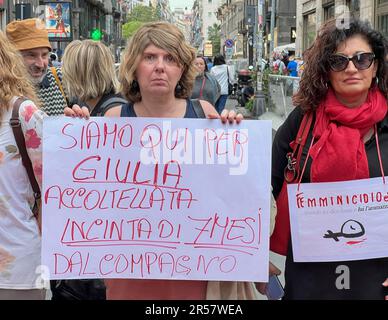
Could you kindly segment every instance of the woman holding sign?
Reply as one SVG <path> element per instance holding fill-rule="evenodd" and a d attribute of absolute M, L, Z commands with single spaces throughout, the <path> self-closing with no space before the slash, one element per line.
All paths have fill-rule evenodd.
<path fill-rule="evenodd" d="M 369 23 L 351 19 L 348 25 L 337 27 L 334 20 L 325 24 L 321 29 L 313 45 L 304 53 L 305 69 L 300 85 L 299 91 L 294 97 L 293 103 L 297 106 L 279 129 L 273 142 L 272 179 L 273 193 L 278 203 L 278 215 L 274 233 L 271 239 L 271 250 L 287 256 L 285 268 L 285 299 L 384 299 L 387 294 L 383 284 L 388 275 L 388 258 L 382 258 L 347 261 L 315 262 L 295 262 L 290 235 L 290 229 L 287 215 L 282 216 L 283 208 L 287 203 L 285 180 L 294 183 L 308 183 L 345 181 L 380 177 L 388 173 L 388 125 L 387 108 L 388 78 L 385 60 L 387 48 L 383 35 L 372 29 Z M 296 147 L 299 143 L 301 152 L 300 157 Z M 327 219 L 334 217 L 328 213 Z M 308 119 L 312 119 L 311 125 Z"/>
<path fill-rule="evenodd" d="M 143 117 L 166 118 L 209 118 L 216 119 L 220 118 L 222 122 L 239 123 L 242 119 L 242 115 L 231 111 L 224 110 L 220 117 L 209 102 L 202 100 L 197 103 L 189 98 L 192 90 L 196 73 L 194 62 L 196 56 L 193 48 L 187 44 L 181 31 L 173 25 L 165 22 L 156 22 L 143 25 L 133 36 L 127 46 L 119 72 L 119 77 L 121 84 L 121 93 L 130 102 L 121 106 L 108 110 L 105 115 L 112 117 Z M 106 279 L 107 299 L 206 299 L 208 285 L 208 281 L 158 280 L 112 279 Z M 77 106 L 72 109 L 67 108 L 65 114 L 75 116 L 82 116 L 86 113 Z"/>

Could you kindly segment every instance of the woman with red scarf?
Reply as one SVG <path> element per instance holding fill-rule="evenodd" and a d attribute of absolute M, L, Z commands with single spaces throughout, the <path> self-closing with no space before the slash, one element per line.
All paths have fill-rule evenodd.
<path fill-rule="evenodd" d="M 299 89 L 293 99 L 294 105 L 297 106 L 278 130 L 273 143 L 272 174 L 273 197 L 278 198 L 284 183 L 284 173 L 287 166 L 287 154 L 292 151 L 301 122 L 305 114 L 312 114 L 312 123 L 299 161 L 300 182 L 307 183 L 345 181 L 378 177 L 388 173 L 388 122 L 387 107 L 388 79 L 386 62 L 387 48 L 386 40 L 380 33 L 372 29 L 369 23 L 353 19 L 348 26 L 337 28 L 334 20 L 325 24 L 320 30 L 314 43 L 304 54 L 305 68 Z M 291 236 L 283 253 L 287 255 L 285 267 L 285 299 L 388 299 L 388 258 L 327 262 L 295 262 L 293 256 Z M 349 277 L 349 284 L 345 289 L 337 288 L 340 266 L 346 266 Z M 271 248 L 276 247 L 275 238 L 271 237 Z M 272 264 L 269 270 L 275 272 L 275 268 Z"/>

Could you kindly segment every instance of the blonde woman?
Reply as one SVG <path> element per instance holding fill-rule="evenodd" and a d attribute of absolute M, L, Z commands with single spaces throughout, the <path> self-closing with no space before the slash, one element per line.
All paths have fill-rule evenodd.
<path fill-rule="evenodd" d="M 92 116 L 103 116 L 107 110 L 127 102 L 117 93 L 118 83 L 115 73 L 113 57 L 109 49 L 105 45 L 100 42 L 89 40 L 75 40 L 66 47 L 62 60 L 63 64 L 62 68 L 64 85 L 66 90 L 72 101 L 83 107 Z M 86 280 L 71 280 L 51 281 L 52 300 L 70 300 L 74 299 L 101 300 L 105 300 L 105 287 L 102 280 L 94 279 L 88 279 Z M 67 294 L 72 291 L 72 295 Z"/>
<path fill-rule="evenodd" d="M 45 298 L 45 291 L 39 287 L 37 268 L 41 263 L 40 255 L 41 247 L 41 240 L 38 225 L 31 209 L 34 202 L 33 191 L 19 153 L 11 126 L 9 122 L 12 114 L 13 105 L 19 96 L 25 98 L 19 109 L 19 118 L 24 136 L 27 152 L 32 163 L 36 179 L 41 186 L 42 154 L 42 123 L 45 115 L 37 106 L 37 99 L 20 55 L 14 46 L 8 41 L 3 32 L 0 31 L 0 115 L 1 119 L 0 134 L 0 300 L 6 299 L 19 300 L 23 299 L 38 300 Z"/>
<path fill-rule="evenodd" d="M 110 108 L 121 104 L 127 102 L 117 94 L 118 83 L 115 72 L 113 57 L 109 49 L 101 42 L 89 40 L 79 41 L 81 40 L 75 40 L 66 47 L 62 60 L 63 65 L 62 68 L 64 85 L 68 94 L 73 102 L 75 101 L 81 105 L 88 108 L 92 116 L 98 116 L 102 115 Z"/>

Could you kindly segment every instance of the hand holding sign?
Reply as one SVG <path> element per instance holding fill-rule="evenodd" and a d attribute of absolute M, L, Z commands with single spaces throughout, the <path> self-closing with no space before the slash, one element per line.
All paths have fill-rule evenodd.
<path fill-rule="evenodd" d="M 388 277 L 383 284 L 384 287 L 388 288 Z M 388 295 L 386 295 L 385 298 L 385 300 L 388 300 Z"/>

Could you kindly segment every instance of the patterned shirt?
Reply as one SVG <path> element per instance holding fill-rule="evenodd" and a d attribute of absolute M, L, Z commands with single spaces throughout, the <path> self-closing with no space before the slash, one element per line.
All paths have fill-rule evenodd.
<path fill-rule="evenodd" d="M 46 76 L 43 80 L 39 85 L 38 91 L 37 93 L 40 100 L 42 104 L 41 108 L 47 115 L 52 116 L 64 115 L 64 109 L 67 105 L 66 100 L 63 95 L 50 68 L 48 68 Z M 59 68 L 56 68 L 59 79 L 62 83 L 62 74 Z"/>
<path fill-rule="evenodd" d="M 12 114 L 12 107 L 5 111 L 1 119 L 0 132 L 0 289 L 33 289 L 39 287 L 36 280 L 39 275 L 36 270 L 41 263 L 41 240 L 37 223 L 31 209 L 34 202 L 33 192 L 17 146 L 9 120 Z M 31 160 L 37 181 L 41 186 L 42 168 L 42 128 L 44 113 L 36 107 L 32 101 L 26 100 L 20 105 L 19 116 L 28 154 Z M 12 105 L 17 98 L 15 97 L 11 101 Z"/>

